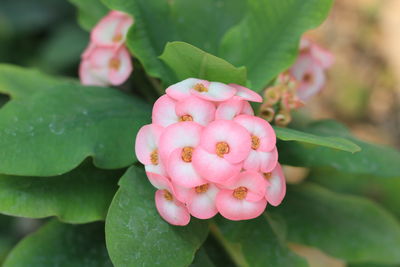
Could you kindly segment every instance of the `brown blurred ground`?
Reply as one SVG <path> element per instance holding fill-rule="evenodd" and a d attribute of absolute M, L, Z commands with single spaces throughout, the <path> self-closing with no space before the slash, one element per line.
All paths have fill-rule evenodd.
<path fill-rule="evenodd" d="M 316 41 L 334 53 L 336 60 L 334 65 L 329 71 L 328 83 L 321 94 L 310 101 L 309 110 L 315 118 L 335 118 L 347 124 L 356 135 L 366 140 L 378 143 L 392 145 L 400 149 L 400 0 L 336 0 L 330 15 L 323 25 L 309 34 Z"/>

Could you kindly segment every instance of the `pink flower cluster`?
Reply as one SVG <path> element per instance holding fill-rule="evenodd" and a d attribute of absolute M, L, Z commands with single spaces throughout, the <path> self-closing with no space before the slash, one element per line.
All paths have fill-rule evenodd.
<path fill-rule="evenodd" d="M 312 96 L 319 92 L 325 84 L 326 77 L 325 76 L 325 70 L 330 67 L 333 63 L 333 55 L 328 51 L 318 45 L 310 40 L 302 37 L 300 44 L 300 53 L 296 61 L 293 66 L 289 69 L 289 73 L 299 82 L 299 86 L 297 88 L 297 95 L 302 101 L 306 101 Z"/>
<path fill-rule="evenodd" d="M 264 211 L 268 203 L 275 206 L 280 204 L 286 192 L 285 179 L 278 161 L 275 132 L 268 122 L 254 115 L 253 110 L 248 101 L 262 102 L 261 96 L 247 88 L 234 84 L 227 85 L 219 82 L 212 82 L 193 78 L 189 78 L 167 88 L 166 93 L 155 102 L 152 115 L 152 124 L 143 126 L 137 134 L 135 147 L 137 158 L 145 167 L 148 179 L 157 189 L 155 196 L 156 207 L 160 215 L 169 223 L 175 225 L 187 225 L 191 216 L 201 219 L 209 219 L 218 213 L 231 220 L 243 220 L 255 218 Z"/>
<path fill-rule="evenodd" d="M 89 45 L 83 53 L 79 71 L 80 80 L 82 84 L 87 85 L 107 86 L 108 85 L 119 85 L 126 81 L 133 69 L 130 54 L 124 44 L 128 30 L 133 23 L 133 18 L 124 13 L 117 11 L 112 11 L 102 19 L 93 29 L 91 33 Z"/>

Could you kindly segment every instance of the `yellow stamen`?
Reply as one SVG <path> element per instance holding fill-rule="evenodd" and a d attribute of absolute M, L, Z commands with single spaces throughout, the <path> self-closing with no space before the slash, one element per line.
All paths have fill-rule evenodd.
<path fill-rule="evenodd" d="M 314 79 L 313 75 L 309 73 L 306 73 L 305 75 L 304 73 L 303 80 L 305 83 L 312 83 Z"/>
<path fill-rule="evenodd" d="M 260 139 L 256 136 L 252 135 L 251 138 L 252 144 L 251 148 L 254 150 L 258 149 L 260 146 Z"/>
<path fill-rule="evenodd" d="M 190 115 L 184 115 L 180 117 L 179 120 L 180 121 L 193 121 L 193 117 Z"/>
<path fill-rule="evenodd" d="M 209 184 L 202 184 L 204 185 L 196 186 L 195 189 L 196 193 L 203 193 L 207 192 L 209 188 Z"/>
<path fill-rule="evenodd" d="M 158 165 L 158 153 L 157 149 L 153 151 L 150 155 L 150 159 L 152 164 L 154 165 Z"/>
<path fill-rule="evenodd" d="M 120 64 L 121 64 L 120 60 L 115 58 L 112 58 L 109 62 L 109 68 L 116 70 L 118 70 L 120 68 Z"/>
<path fill-rule="evenodd" d="M 164 189 L 163 191 L 163 195 L 166 200 L 171 201 L 173 200 L 173 196 L 168 190 Z"/>
<path fill-rule="evenodd" d="M 238 199 L 241 200 L 243 200 L 247 195 L 248 189 L 245 187 L 241 187 L 243 186 L 236 188 L 233 193 L 233 196 Z"/>
<path fill-rule="evenodd" d="M 188 163 L 192 161 L 192 157 L 194 148 L 192 147 L 185 147 L 183 149 L 182 148 L 181 157 L 183 161 Z"/>
<path fill-rule="evenodd" d="M 113 36 L 112 41 L 115 42 L 120 42 L 121 41 L 123 37 L 121 33 L 117 33 L 117 34 Z"/>
<path fill-rule="evenodd" d="M 192 88 L 195 90 L 201 93 L 204 92 L 208 92 L 208 90 L 203 84 L 199 83 L 197 84 Z"/>
<path fill-rule="evenodd" d="M 228 144 L 225 142 L 218 142 L 216 145 L 216 153 L 219 157 L 223 157 L 223 155 L 229 153 L 230 149 Z"/>
<path fill-rule="evenodd" d="M 272 175 L 272 172 L 266 172 L 268 173 L 263 173 L 263 177 L 267 180 L 271 179 Z"/>

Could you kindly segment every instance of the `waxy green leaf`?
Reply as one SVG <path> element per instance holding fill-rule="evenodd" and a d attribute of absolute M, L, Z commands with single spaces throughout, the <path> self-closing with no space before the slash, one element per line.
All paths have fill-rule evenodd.
<path fill-rule="evenodd" d="M 171 267 L 188 266 L 193 260 L 195 253 L 204 241 L 207 235 L 208 231 L 207 223 L 192 218 L 191 223 L 187 226 L 183 227 L 173 226 L 164 221 L 157 212 L 154 200 L 154 195 L 156 190 L 147 179 L 145 172 L 137 167 L 131 167 L 120 180 L 120 187 L 110 207 L 106 220 L 106 236 L 107 246 L 111 259 L 115 266 L 156 266 Z"/>

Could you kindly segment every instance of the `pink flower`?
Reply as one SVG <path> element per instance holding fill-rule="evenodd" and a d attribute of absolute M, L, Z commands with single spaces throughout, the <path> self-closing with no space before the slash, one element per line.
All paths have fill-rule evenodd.
<path fill-rule="evenodd" d="M 230 86 L 217 82 L 211 82 L 203 80 L 192 78 L 188 78 L 167 88 L 166 91 L 167 95 L 176 100 L 181 100 L 190 96 L 190 95 L 194 95 L 198 97 L 206 100 L 219 102 L 227 100 L 233 96 L 236 92 L 236 89 Z"/>
<path fill-rule="evenodd" d="M 100 20 L 98 24 L 94 27 L 91 33 L 91 41 L 95 44 L 99 46 L 104 46 L 116 48 L 119 48 L 125 41 L 128 30 L 133 23 L 132 17 L 124 13 L 117 11 L 111 11 L 110 13 Z"/>
<path fill-rule="evenodd" d="M 273 129 L 268 122 L 258 117 L 246 115 L 240 115 L 235 118 L 234 121 L 242 126 L 247 129 L 251 136 L 251 142 L 250 146 L 251 148 L 249 156 L 245 160 L 243 166 L 244 169 L 265 172 L 269 172 L 277 165 L 278 155 L 276 147 L 276 137 L 275 133 Z"/>
<path fill-rule="evenodd" d="M 251 147 L 251 137 L 245 128 L 234 122 L 229 120 L 217 120 L 210 123 L 202 132 L 199 147 L 193 152 L 193 164 L 196 170 L 201 176 L 209 181 L 220 183 L 238 174 L 242 167 L 244 159 L 249 155 Z"/>
<path fill-rule="evenodd" d="M 120 85 L 128 78 L 133 69 L 130 55 L 127 49 L 123 46 L 116 50 L 112 48 L 100 47 L 89 45 L 88 51 L 84 51 L 84 56 L 81 62 L 79 73 L 82 85 L 92 85 L 105 86 L 110 84 L 113 85 Z"/>
<path fill-rule="evenodd" d="M 235 117 L 241 114 L 255 115 L 254 114 L 254 112 L 251 106 L 248 102 L 237 96 L 234 96 L 234 97 L 219 104 L 216 111 L 215 116 L 216 119 L 220 119 L 231 120 Z"/>
<path fill-rule="evenodd" d="M 266 179 L 268 179 L 269 183 L 266 189 L 265 196 L 267 200 L 270 204 L 274 206 L 278 206 L 282 201 L 286 193 L 286 183 L 284 175 L 281 167 L 279 163 L 278 163 L 272 172 L 263 174 Z"/>
<path fill-rule="evenodd" d="M 194 187 L 206 183 L 207 181 L 203 179 L 195 169 L 193 165 L 193 156 L 200 142 L 200 138 L 203 128 L 202 126 L 194 122 L 184 122 L 173 124 L 167 127 L 161 136 L 160 141 L 160 153 L 162 161 L 166 164 L 167 171 L 172 181 L 176 184 L 185 187 Z"/>
<path fill-rule="evenodd" d="M 171 224 L 183 226 L 188 224 L 190 220 L 190 215 L 187 208 L 184 203 L 180 202 L 175 196 L 174 190 L 172 185 L 170 181 L 165 177 L 157 174 L 151 173 L 147 173 L 149 179 L 153 185 L 158 189 L 155 194 L 155 199 L 156 207 L 161 217 Z"/>
<path fill-rule="evenodd" d="M 206 183 L 189 189 L 187 189 L 186 195 L 186 200 L 185 202 L 190 213 L 193 216 L 200 219 L 207 219 L 211 218 L 217 214 L 218 212 L 215 201 L 217 195 L 220 190 L 215 184 L 211 183 Z"/>
<path fill-rule="evenodd" d="M 262 177 L 260 173 L 252 171 L 246 171 L 241 173 L 227 183 L 221 186 L 224 188 L 217 194 L 216 203 L 217 208 L 220 214 L 226 218 L 232 220 L 245 220 L 255 218 L 259 216 L 265 210 L 267 203 L 266 199 L 264 197 L 266 188 L 268 181 Z"/>
<path fill-rule="evenodd" d="M 156 101 L 153 107 L 153 111 L 152 116 L 153 123 L 166 127 L 172 124 L 182 121 L 193 121 L 205 126 L 214 119 L 215 113 L 215 106 L 214 104 L 194 96 L 190 96 L 180 101 L 176 101 L 167 95 L 163 95 Z"/>
<path fill-rule="evenodd" d="M 145 165 L 146 172 L 150 172 L 162 175 L 166 174 L 162 163 L 160 159 L 159 150 L 159 141 L 160 137 L 163 132 L 164 128 L 160 126 L 153 124 L 142 126 L 142 128 L 139 131 L 136 138 L 135 145 L 135 152 L 139 161 Z"/>

